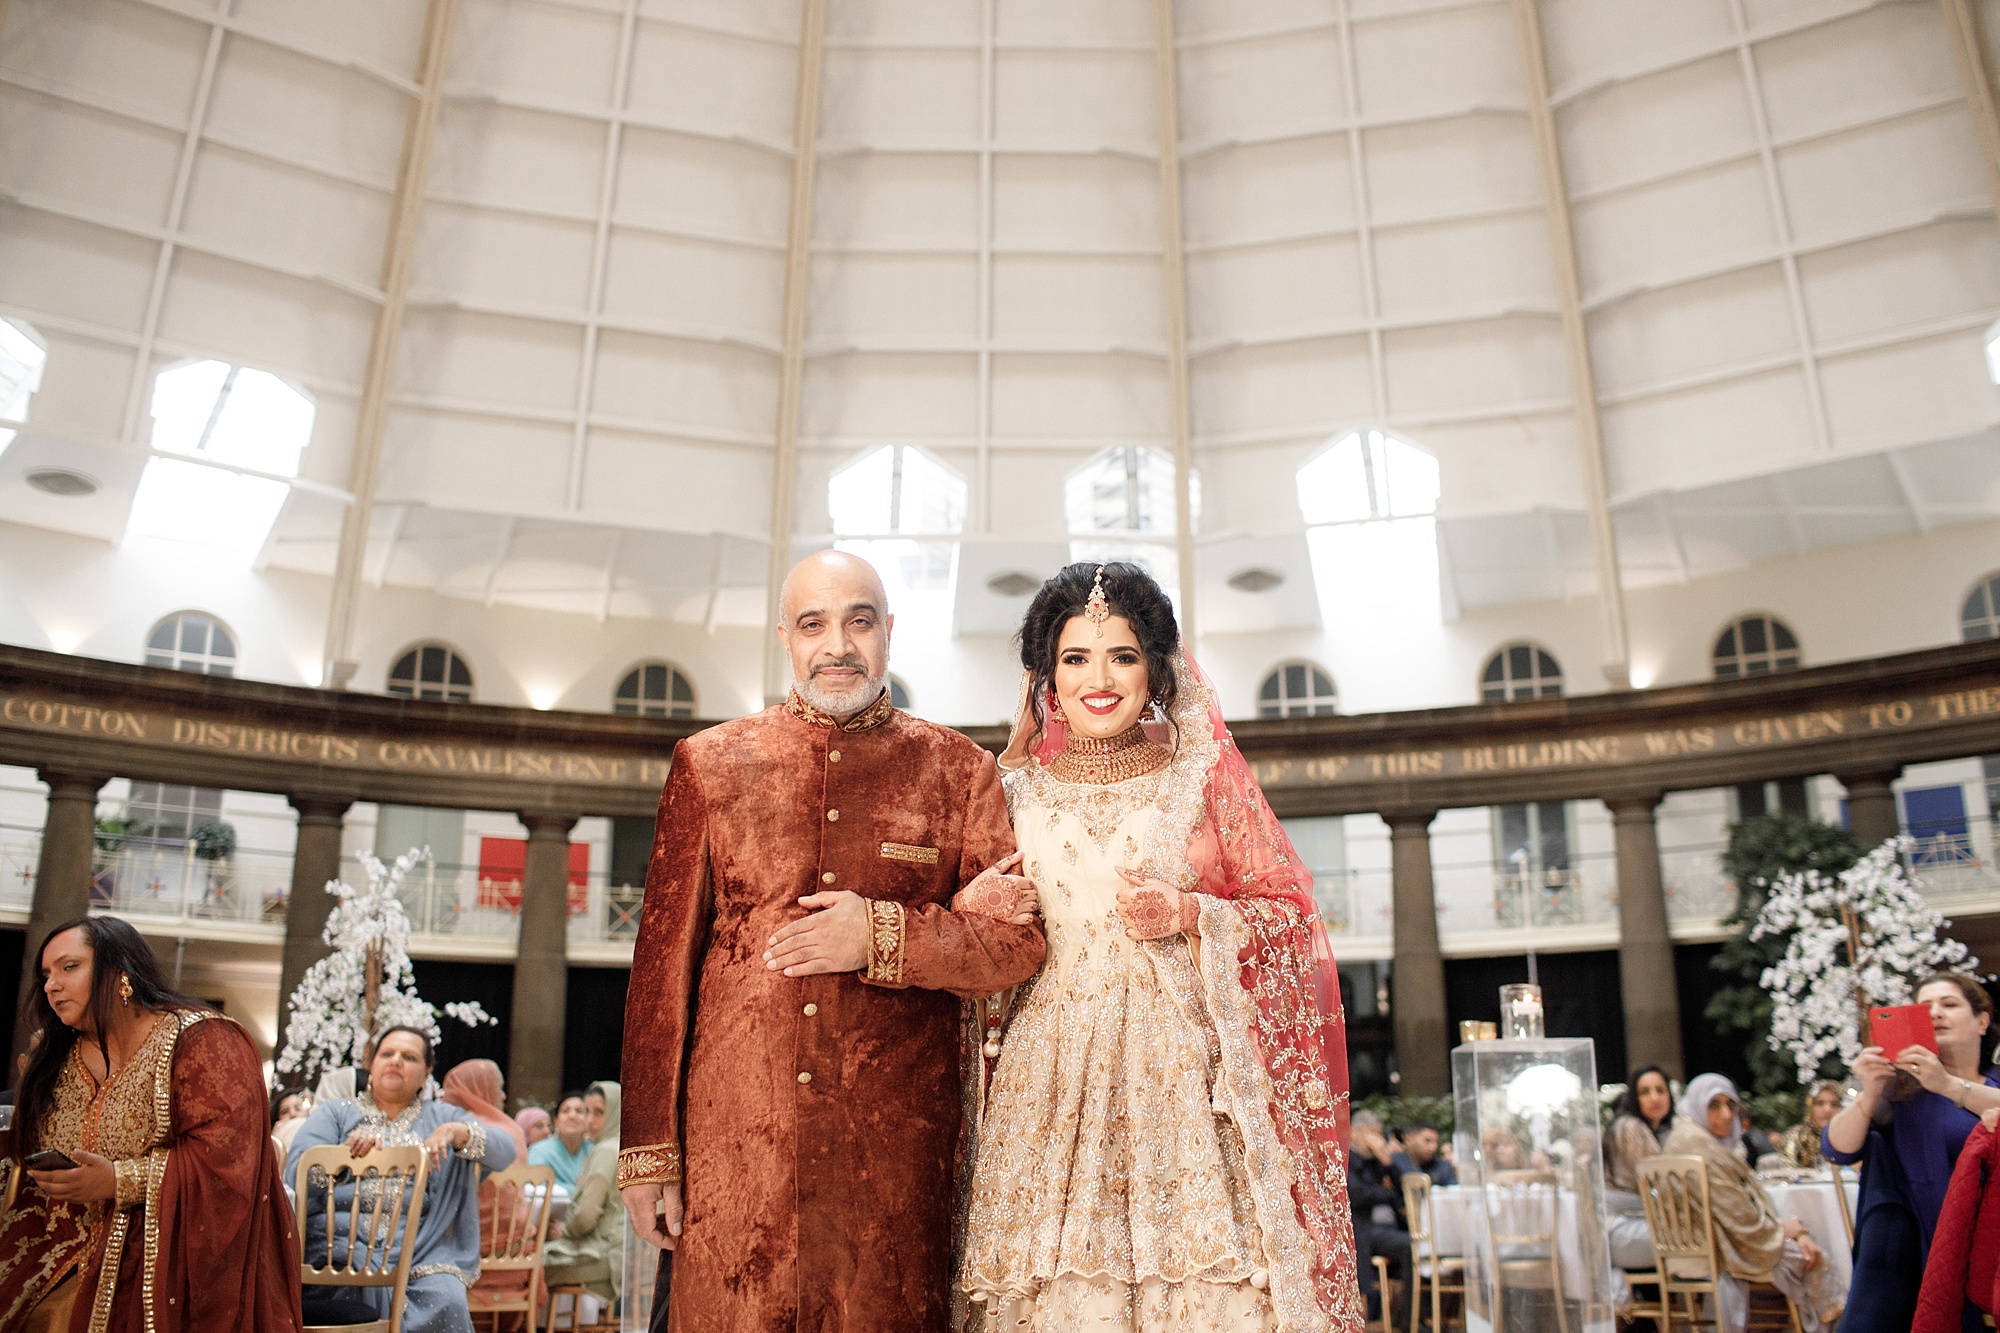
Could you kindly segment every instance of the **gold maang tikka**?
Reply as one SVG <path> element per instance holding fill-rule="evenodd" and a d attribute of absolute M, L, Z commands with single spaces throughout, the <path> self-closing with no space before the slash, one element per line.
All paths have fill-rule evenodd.
<path fill-rule="evenodd" d="M 1110 617 L 1110 607 L 1102 586 L 1104 566 L 1100 565 L 1096 570 L 1093 586 L 1084 610 L 1084 616 L 1094 626 L 1094 636 L 1099 638 L 1103 637 L 1105 623 Z"/>

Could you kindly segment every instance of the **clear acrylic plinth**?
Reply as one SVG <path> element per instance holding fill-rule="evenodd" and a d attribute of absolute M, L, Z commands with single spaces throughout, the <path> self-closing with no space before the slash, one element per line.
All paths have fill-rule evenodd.
<path fill-rule="evenodd" d="M 1463 1253 L 1466 1267 L 1466 1312 L 1468 1333 L 1613 1333 L 1613 1271 L 1605 1235 L 1603 1168 L 1594 1043 L 1586 1038 L 1482 1040 L 1461 1045 L 1451 1053 L 1455 1110 L 1454 1150 L 1462 1189 L 1437 1194 L 1438 1238 L 1442 1254 Z"/>

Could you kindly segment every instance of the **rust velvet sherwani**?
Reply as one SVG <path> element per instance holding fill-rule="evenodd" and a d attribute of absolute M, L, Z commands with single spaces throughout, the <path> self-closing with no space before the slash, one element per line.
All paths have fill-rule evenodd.
<path fill-rule="evenodd" d="M 1014 848 L 994 759 L 963 736 L 878 703 L 840 724 L 793 698 L 785 704 L 680 741 L 661 804 L 625 1019 L 620 1184 L 683 1181 L 684 1233 L 674 1254 L 669 1328 L 679 1333 L 799 1330 L 811 1333 L 944 1333 L 948 1320 L 954 1161 L 960 1134 L 959 998 L 990 994 L 1028 979 L 1045 954 L 1039 930 L 948 910 L 953 893 Z M 870 960 L 866 971 L 788 978 L 766 967 L 762 956 L 775 929 L 804 915 L 802 895 L 841 888 L 869 900 Z"/>

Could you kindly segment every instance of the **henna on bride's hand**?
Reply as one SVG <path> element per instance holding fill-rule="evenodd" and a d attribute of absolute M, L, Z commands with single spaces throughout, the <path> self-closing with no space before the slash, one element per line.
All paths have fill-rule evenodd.
<path fill-rule="evenodd" d="M 999 920 L 1009 920 L 1018 914 L 1021 896 L 1012 877 L 1001 876 L 990 879 L 981 879 L 963 889 L 952 901 L 952 911 L 957 912 L 984 915 Z"/>
<path fill-rule="evenodd" d="M 1138 940 L 1158 939 L 1179 932 L 1181 928 L 1181 909 L 1177 900 L 1181 896 L 1171 891 L 1148 886 L 1130 889 L 1120 894 L 1119 908 L 1128 937 Z"/>

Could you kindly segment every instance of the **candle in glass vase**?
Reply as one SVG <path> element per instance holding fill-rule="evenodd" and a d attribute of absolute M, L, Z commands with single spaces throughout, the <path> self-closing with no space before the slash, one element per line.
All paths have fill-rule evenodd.
<path fill-rule="evenodd" d="M 1516 984 L 1500 987 L 1500 994 L 1503 1026 L 1509 1039 L 1539 1039 L 1545 1035 L 1545 1017 L 1540 986 L 1532 984 Z"/>

